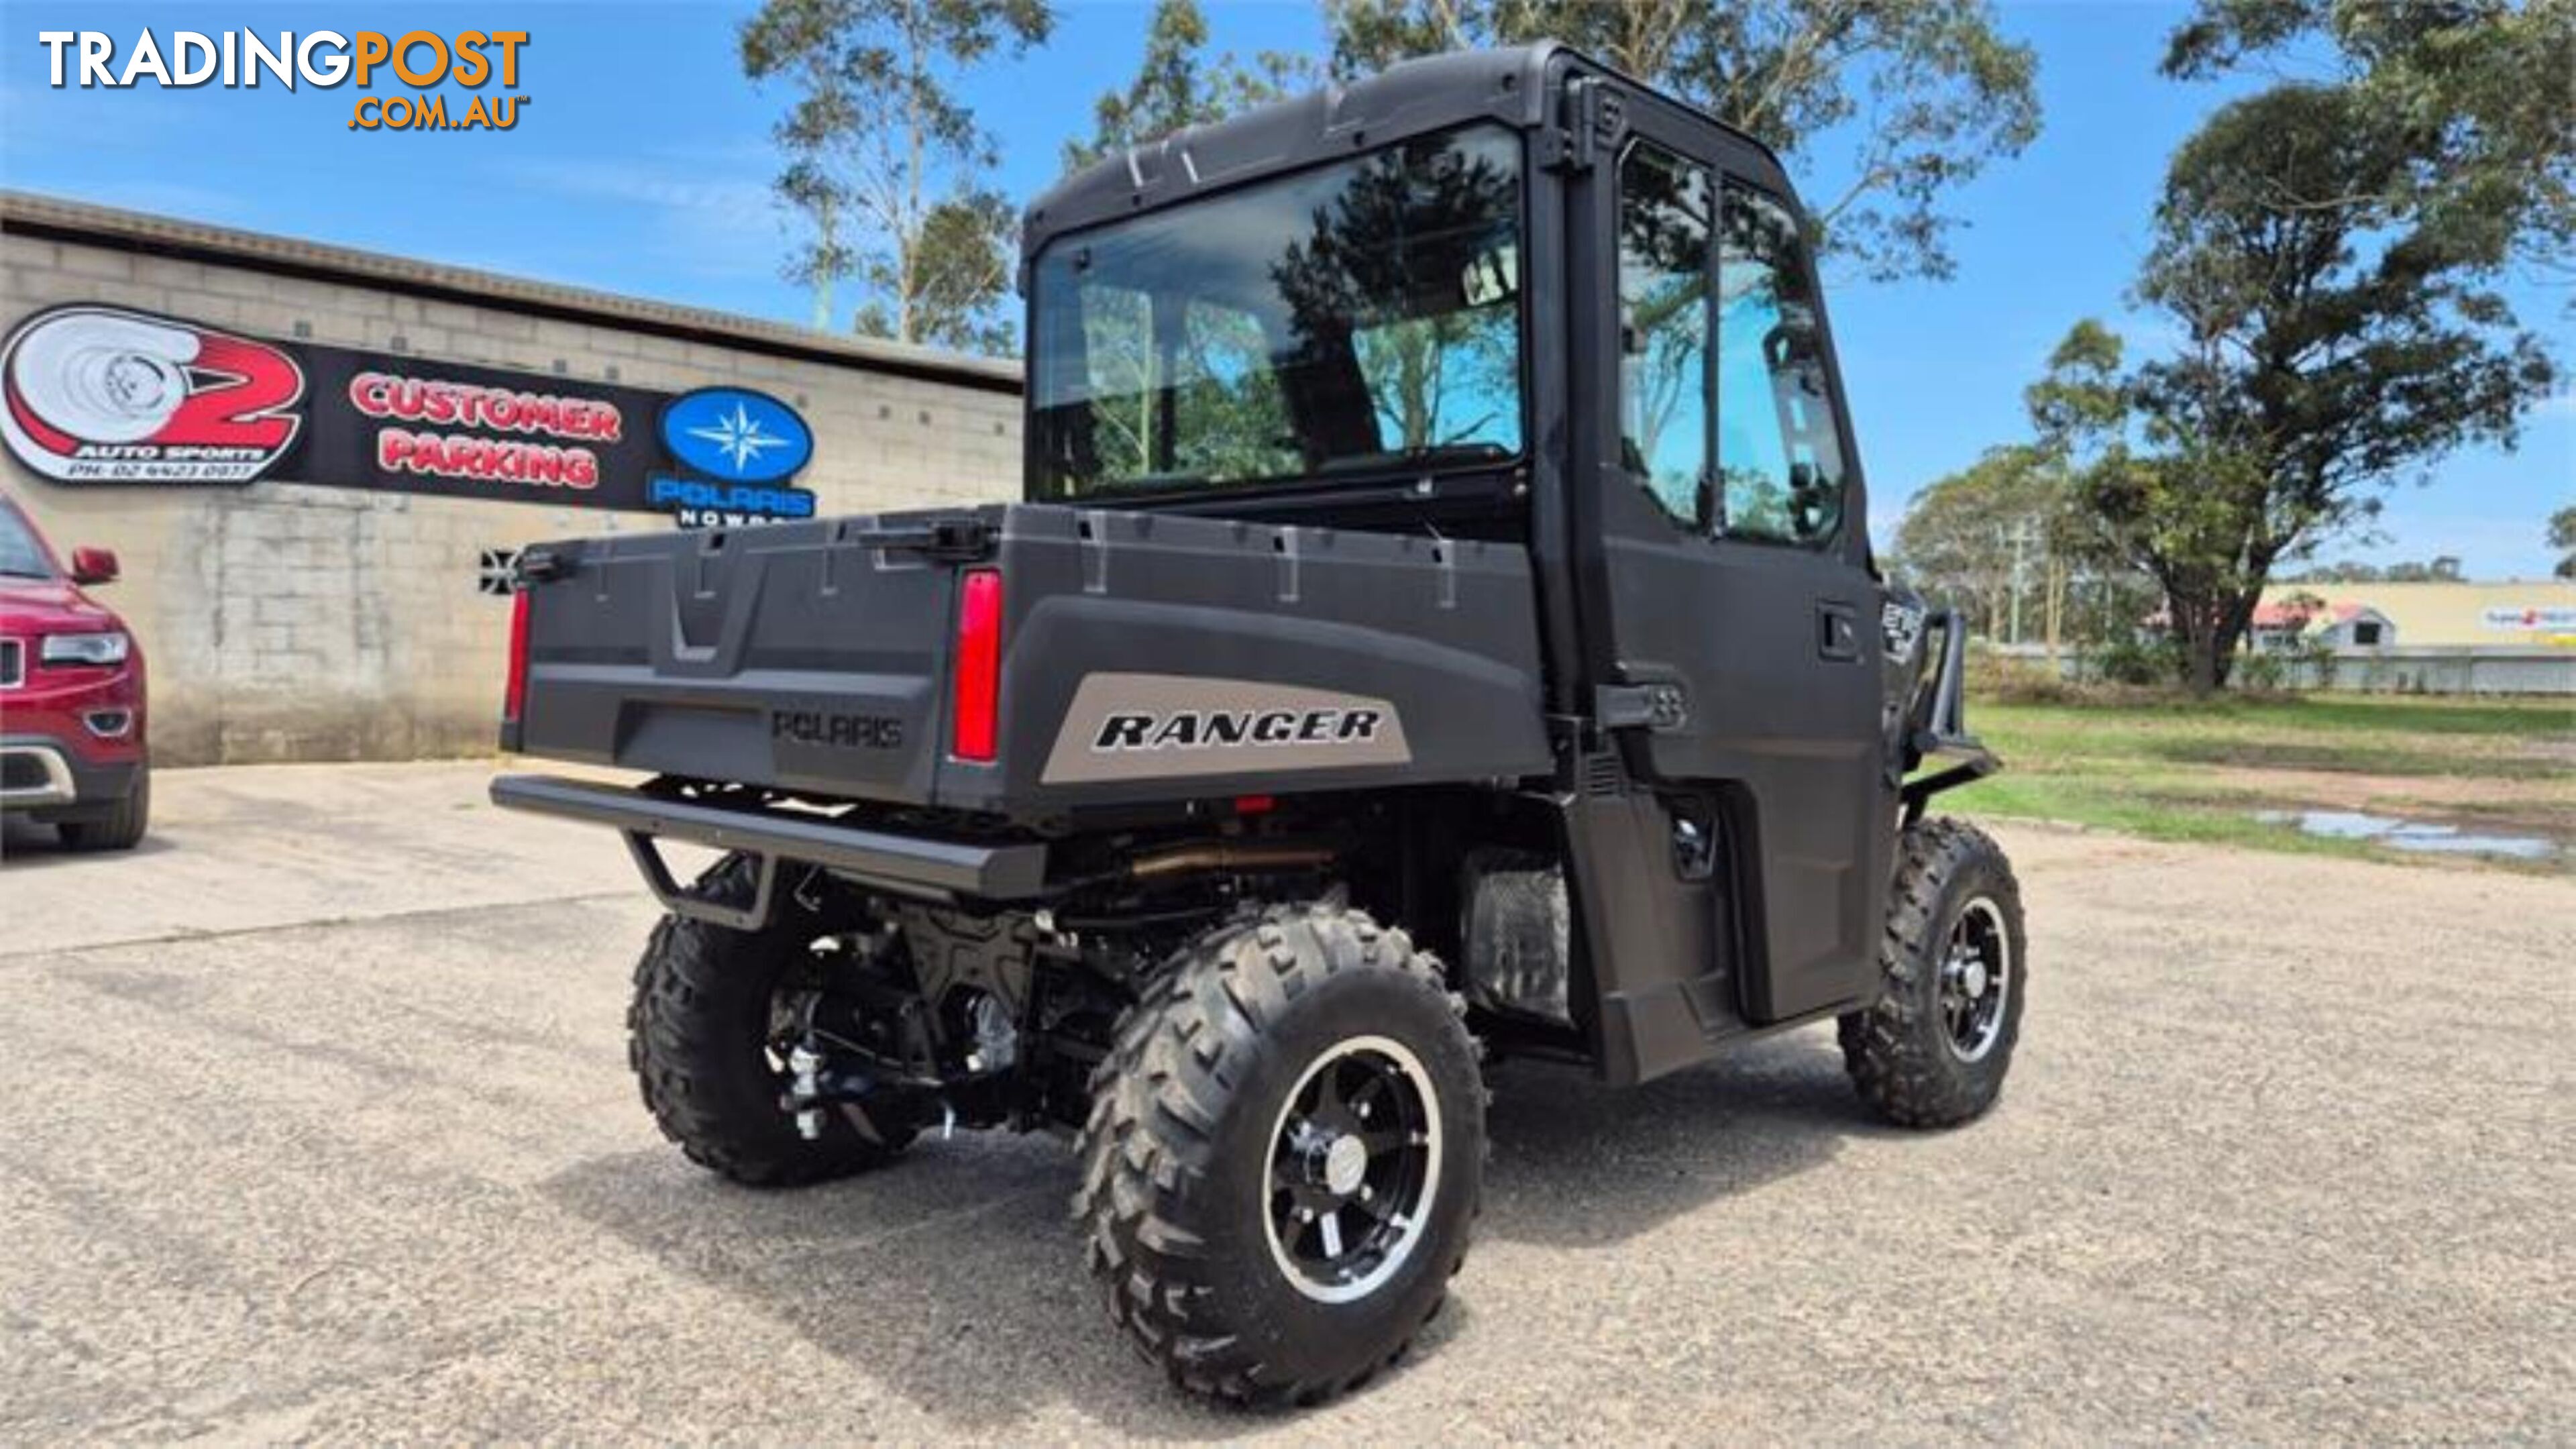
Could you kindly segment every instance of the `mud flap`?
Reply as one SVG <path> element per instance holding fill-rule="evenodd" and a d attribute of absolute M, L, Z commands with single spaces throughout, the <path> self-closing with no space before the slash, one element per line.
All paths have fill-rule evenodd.
<path fill-rule="evenodd" d="M 1722 1041 L 1746 1029 L 1734 998 L 1731 953 L 1721 947 L 1720 879 L 1710 876 L 1689 880 L 1676 866 L 1675 817 L 1661 798 L 1631 785 L 1613 750 L 1584 754 L 1573 772 L 1579 787 L 1557 798 L 1577 954 L 1572 984 L 1575 1016 L 1589 1022 L 1601 1077 L 1616 1086 L 1641 1082 L 1713 1057 Z"/>

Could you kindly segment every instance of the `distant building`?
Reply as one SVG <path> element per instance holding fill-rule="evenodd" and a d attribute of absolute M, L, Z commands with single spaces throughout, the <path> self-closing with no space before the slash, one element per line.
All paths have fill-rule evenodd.
<path fill-rule="evenodd" d="M 2252 621 L 2251 644 L 2258 651 L 2322 656 L 2322 665 L 2303 665 L 2301 682 L 2346 688 L 2444 693 L 2576 693 L 2576 581 L 2278 583 L 2266 588 Z M 2311 668 L 2323 668 L 2325 679 L 2303 678 Z"/>
<path fill-rule="evenodd" d="M 2576 581 L 2500 582 L 2445 581 L 2394 583 L 2278 583 L 2266 588 L 2253 622 L 2258 642 L 2277 646 L 2305 640 L 2336 648 L 2576 648 Z"/>
<path fill-rule="evenodd" d="M 2294 588 L 2276 603 L 2268 597 L 2257 609 L 2250 629 L 2257 648 L 2283 650 L 2305 643 L 2335 649 L 2388 647 L 2396 642 L 2396 624 L 2377 608 L 2352 602 L 2330 603 Z"/>

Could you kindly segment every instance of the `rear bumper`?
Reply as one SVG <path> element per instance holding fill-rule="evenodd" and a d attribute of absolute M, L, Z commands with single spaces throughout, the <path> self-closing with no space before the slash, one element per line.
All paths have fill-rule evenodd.
<path fill-rule="evenodd" d="M 766 859 L 818 865 L 859 882 L 903 894 L 934 899 L 1023 900 L 1044 894 L 1047 848 L 1035 843 L 982 843 L 855 828 L 827 817 L 773 808 L 730 806 L 665 798 L 629 787 L 536 775 L 507 775 L 494 778 L 489 794 L 497 806 L 615 827 L 635 846 L 670 839 Z M 677 910 L 654 866 L 646 865 L 647 880 Z"/>

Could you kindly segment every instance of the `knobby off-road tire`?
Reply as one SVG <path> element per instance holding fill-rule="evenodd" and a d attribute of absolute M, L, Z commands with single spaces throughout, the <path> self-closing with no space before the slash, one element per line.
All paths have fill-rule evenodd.
<path fill-rule="evenodd" d="M 1434 959 L 1415 952 L 1407 935 L 1336 904 L 1308 903 L 1250 911 L 1186 947 L 1122 1021 L 1112 1054 L 1095 1072 L 1074 1208 L 1112 1319 L 1146 1357 L 1187 1390 L 1254 1405 L 1317 1403 L 1357 1386 L 1400 1355 L 1438 1308 L 1466 1250 L 1479 1203 L 1485 1096 L 1461 1000 L 1446 990 Z M 1297 1204 L 1335 1202 L 1333 1240 Z"/>
<path fill-rule="evenodd" d="M 150 808 L 150 774 L 148 764 L 139 767 L 129 792 L 111 812 L 96 819 L 64 822 L 56 827 L 63 846 L 72 851 L 126 850 L 137 846 L 147 833 Z"/>
<path fill-rule="evenodd" d="M 1893 1124 L 1921 1128 L 1950 1127 L 1976 1118 L 1996 1102 L 2009 1067 L 2026 998 L 2023 914 L 2017 882 L 2002 849 L 1982 831 L 1956 820 L 1935 817 L 1904 831 L 1880 953 L 1883 992 L 1873 1007 L 1840 1018 L 1840 1039 L 1848 1071 L 1864 1100 Z"/>
<path fill-rule="evenodd" d="M 782 1065 L 772 1059 L 773 999 L 814 967 L 809 945 L 821 929 L 799 909 L 782 882 L 778 914 L 767 929 L 747 933 L 670 915 L 655 927 L 634 972 L 634 993 L 628 1016 L 629 1056 L 645 1104 L 660 1128 L 693 1162 L 735 1182 L 761 1188 L 797 1186 L 842 1176 L 877 1165 L 898 1151 L 904 1142 L 872 1143 L 837 1112 L 825 1112 L 822 1136 L 807 1140 L 781 1105 Z M 747 906 L 753 897 L 756 863 L 730 855 L 700 877 L 696 890 L 720 900 Z"/>

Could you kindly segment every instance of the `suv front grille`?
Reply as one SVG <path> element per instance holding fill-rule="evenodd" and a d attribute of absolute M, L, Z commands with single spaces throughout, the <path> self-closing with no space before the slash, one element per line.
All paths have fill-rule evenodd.
<path fill-rule="evenodd" d="M 17 639 L 0 639 L 0 688 L 15 688 L 23 682 L 24 670 L 24 641 Z"/>
<path fill-rule="evenodd" d="M 49 782 L 49 775 L 42 760 L 31 752 L 13 752 L 0 755 L 0 791 L 16 792 L 44 788 Z"/>

